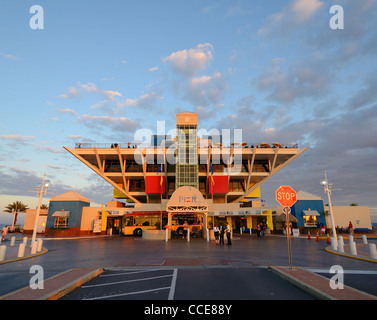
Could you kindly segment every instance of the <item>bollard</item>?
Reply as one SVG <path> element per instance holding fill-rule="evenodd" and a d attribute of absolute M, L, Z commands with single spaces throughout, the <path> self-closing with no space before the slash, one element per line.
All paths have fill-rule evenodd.
<path fill-rule="evenodd" d="M 5 245 L 1 245 L 3 246 L 0 246 L 0 261 L 4 261 L 5 257 L 6 249 L 7 247 Z"/>
<path fill-rule="evenodd" d="M 25 243 L 20 243 L 18 253 L 18 258 L 22 258 L 24 257 L 25 249 Z"/>
<path fill-rule="evenodd" d="M 10 247 L 11 246 L 12 248 L 15 244 L 16 237 L 15 236 L 11 237 Z"/>
<path fill-rule="evenodd" d="M 187 232 L 187 240 L 189 243 L 190 239 L 190 230 L 188 227 Z"/>
<path fill-rule="evenodd" d="M 25 245 L 26 247 L 27 245 L 28 238 L 27 237 L 23 237 L 23 242 Z"/>
<path fill-rule="evenodd" d="M 363 243 L 364 244 L 368 244 L 367 238 L 366 235 L 362 235 Z"/>
<path fill-rule="evenodd" d="M 350 235 L 349 238 L 349 243 L 352 244 L 350 243 L 354 242 L 354 240 L 353 235 Z"/>
<path fill-rule="evenodd" d="M 33 241 L 35 242 L 32 242 L 31 254 L 36 254 L 37 248 L 37 241 Z"/>
<path fill-rule="evenodd" d="M 242 236 L 242 226 L 240 229 L 240 233 Z"/>
<path fill-rule="evenodd" d="M 211 241 L 210 240 L 209 234 L 209 230 L 207 227 L 206 231 L 207 229 L 207 242 Z"/>
<path fill-rule="evenodd" d="M 339 236 L 338 245 L 338 251 L 341 253 L 345 252 L 344 251 L 344 244 L 343 237 L 341 236 Z"/>
<path fill-rule="evenodd" d="M 166 228 L 165 231 L 166 231 L 165 234 L 165 241 L 168 242 L 168 228 Z"/>
<path fill-rule="evenodd" d="M 357 255 L 357 251 L 356 244 L 357 243 L 354 242 L 350 243 L 350 250 L 352 255 Z"/>
<path fill-rule="evenodd" d="M 369 244 L 370 254 L 370 255 L 372 259 L 376 259 L 377 261 L 377 255 L 376 244 Z"/>
<path fill-rule="evenodd" d="M 331 246 L 332 250 L 337 251 L 338 247 L 337 249 L 338 246 L 337 245 L 337 239 L 334 237 L 332 237 L 331 240 Z"/>
<path fill-rule="evenodd" d="M 38 242 L 37 247 L 37 252 L 40 252 L 42 250 L 42 246 L 43 240 L 42 239 L 38 239 L 37 244 Z"/>

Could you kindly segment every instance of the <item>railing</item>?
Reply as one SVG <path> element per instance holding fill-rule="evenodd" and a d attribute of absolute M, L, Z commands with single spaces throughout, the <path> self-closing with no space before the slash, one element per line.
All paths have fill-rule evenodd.
<path fill-rule="evenodd" d="M 245 145 L 237 145 L 231 146 L 219 145 L 209 146 L 210 147 L 215 149 L 220 148 L 228 148 L 232 147 L 237 148 L 294 148 L 298 148 L 298 143 L 269 143 L 271 144 L 265 143 L 248 143 Z M 136 148 L 140 148 L 140 144 L 139 146 L 131 143 L 75 143 L 75 148 L 89 149 L 93 149 L 94 147 L 102 149 L 106 149 L 115 148 L 118 146 L 122 149 L 126 149 L 128 148 L 132 149 Z M 148 148 L 158 149 L 162 147 L 156 146 L 149 146 Z M 199 143 L 199 148 L 208 148 L 208 146 L 202 145 L 201 147 Z"/>

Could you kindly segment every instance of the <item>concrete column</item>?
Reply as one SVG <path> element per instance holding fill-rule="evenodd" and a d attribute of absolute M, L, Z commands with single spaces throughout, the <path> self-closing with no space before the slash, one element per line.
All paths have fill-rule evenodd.
<path fill-rule="evenodd" d="M 339 236 L 338 245 L 338 251 L 341 253 L 345 252 L 344 251 L 344 244 L 343 237 L 341 236 Z"/>
<path fill-rule="evenodd" d="M 337 239 L 334 237 L 332 237 L 331 240 L 331 246 L 332 250 L 336 251 L 338 250 Z"/>
<path fill-rule="evenodd" d="M 25 249 L 25 243 L 21 242 L 23 243 L 20 243 L 18 253 L 18 257 L 20 258 L 24 257 Z"/>
<path fill-rule="evenodd" d="M 42 250 L 42 246 L 43 240 L 42 239 L 38 239 L 37 244 L 37 252 L 40 252 Z"/>
<path fill-rule="evenodd" d="M 369 244 L 370 254 L 370 255 L 372 259 L 376 259 L 377 261 L 377 255 L 376 244 Z"/>
<path fill-rule="evenodd" d="M 15 236 L 11 237 L 10 247 L 11 246 L 12 248 L 15 244 L 16 237 Z"/>
<path fill-rule="evenodd" d="M 26 247 L 28 239 L 27 237 L 23 237 L 23 242 L 25 245 Z"/>
<path fill-rule="evenodd" d="M 31 254 L 36 254 L 37 250 L 37 245 L 38 245 L 37 241 L 33 241 L 35 242 L 32 242 L 31 246 L 32 246 L 31 250 Z"/>
<path fill-rule="evenodd" d="M 353 255 L 357 255 L 357 251 L 356 244 L 357 243 L 353 242 L 349 244 L 351 245 L 350 246 L 351 254 Z"/>
<path fill-rule="evenodd" d="M 7 247 L 5 245 L 1 245 L 3 246 L 0 246 L 0 261 L 4 261 L 5 257 L 6 249 Z"/>
<path fill-rule="evenodd" d="M 366 235 L 362 235 L 363 243 L 364 244 L 368 244 L 367 238 Z"/>

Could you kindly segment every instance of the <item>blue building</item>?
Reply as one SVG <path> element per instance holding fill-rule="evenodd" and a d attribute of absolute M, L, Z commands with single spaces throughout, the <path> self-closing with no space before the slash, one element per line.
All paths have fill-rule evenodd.
<path fill-rule="evenodd" d="M 300 233 L 302 233 L 312 229 L 317 229 L 317 225 L 318 226 L 322 224 L 326 226 L 325 210 L 322 198 L 318 196 L 305 191 L 299 190 L 297 193 L 297 202 L 293 205 L 291 209 L 291 213 L 298 219 L 297 226 L 300 230 Z"/>
<path fill-rule="evenodd" d="M 74 235 L 79 235 L 80 231 L 83 207 L 87 207 L 90 206 L 90 201 L 75 191 L 72 190 L 65 193 L 52 198 L 50 201 L 47 219 L 46 224 L 46 234 L 51 235 L 65 235 L 69 236 Z"/>

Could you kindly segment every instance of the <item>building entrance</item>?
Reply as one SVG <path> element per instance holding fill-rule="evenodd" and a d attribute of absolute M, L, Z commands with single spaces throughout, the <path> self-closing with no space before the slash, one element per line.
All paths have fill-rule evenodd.
<path fill-rule="evenodd" d="M 114 235 L 121 234 L 123 225 L 123 217 L 114 217 L 108 216 L 107 219 L 107 225 L 106 229 L 108 234 Z"/>

